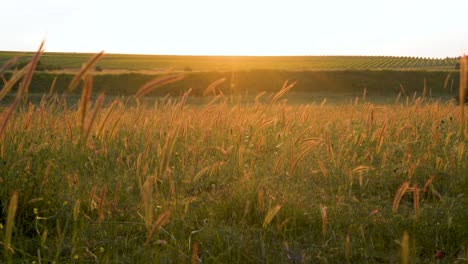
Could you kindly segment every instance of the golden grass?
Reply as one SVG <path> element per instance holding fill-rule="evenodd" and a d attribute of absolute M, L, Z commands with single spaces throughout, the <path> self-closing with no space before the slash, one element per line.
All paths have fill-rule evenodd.
<path fill-rule="evenodd" d="M 322 241 L 322 248 L 333 252 L 342 247 L 333 257 L 349 262 L 360 258 L 357 248 L 370 248 L 371 239 L 381 239 L 370 230 L 391 225 L 401 233 L 406 214 L 397 214 L 405 194 L 412 192 L 414 214 L 409 217 L 416 228 L 428 223 L 431 203 L 442 202 L 448 191 L 440 178 L 432 176 L 437 172 L 452 173 L 456 181 L 467 151 L 456 135 L 463 116 L 456 115 L 461 107 L 416 98 L 408 105 L 377 106 L 364 101 L 342 106 L 326 105 L 289 105 L 279 100 L 295 85 L 287 83 L 264 105 L 260 94 L 250 106 L 228 100 L 215 89 L 222 81 L 208 88 L 206 94 L 217 94 L 210 103 L 202 107 L 186 105 L 190 90 L 176 100 L 168 97 L 154 102 L 152 106 L 136 97 L 136 107 L 117 99 L 107 106 L 101 93 L 96 100 L 92 99 L 92 76 L 83 71 L 80 80 L 84 79 L 78 109 L 69 108 L 65 99 L 60 99 L 55 95 L 44 97 L 38 106 L 18 107 L 20 96 L 2 113 L 0 152 L 2 158 L 12 155 L 18 167 L 24 167 L 23 178 L 5 174 L 5 182 L 12 186 L 24 184 L 14 179 L 32 179 L 39 174 L 40 197 L 55 196 L 58 189 L 64 188 L 62 197 L 70 198 L 72 207 L 60 207 L 72 214 L 66 219 L 73 220 L 71 240 L 63 218 L 49 225 L 54 227 L 53 232 L 37 224 L 41 243 L 50 247 L 47 236 L 52 233 L 58 248 L 72 240 L 72 258 L 81 251 L 80 244 L 91 238 L 80 234 L 85 228 L 99 228 L 107 231 L 108 225 L 120 226 L 121 218 L 127 217 L 131 219 L 125 228 L 137 233 L 135 241 L 141 241 L 141 252 L 147 250 L 156 255 L 158 250 L 184 255 L 183 261 L 200 261 L 207 256 L 207 248 L 225 242 L 223 235 L 241 233 L 239 241 L 261 235 L 262 250 L 255 249 L 265 260 L 279 237 L 291 246 L 296 233 L 309 232 L 311 241 Z M 180 79 L 178 75 L 161 77 L 141 87 L 138 96 L 144 96 L 159 86 Z M 204 228 L 210 231 L 199 235 L 196 243 L 186 243 L 187 234 Z M 402 258 L 409 255 L 404 236 L 401 241 Z M 47 160 L 44 170 L 35 163 L 39 156 Z M 101 256 L 91 248 L 87 254 L 99 262 Z M 351 247 L 351 230 L 361 230 L 359 234 Z M 62 155 L 69 161 L 62 173 Z M 307 251 L 295 255 L 312 258 Z M 387 233 L 391 242 L 395 241 L 394 233 Z M 27 145 L 31 139 L 37 140 L 38 144 Z M 426 175 L 419 172 L 427 168 L 431 171 Z M 421 195 L 424 181 L 424 192 L 434 195 Z M 232 229 L 219 231 L 218 227 L 227 227 Z M 234 253 L 244 257 L 247 251 Z M 26 71 L 15 79 L 25 78 Z M 387 197 L 395 192 L 393 201 Z M 360 186 L 354 186 L 357 177 Z M 128 198 L 128 204 L 120 204 Z M 4 249 L 11 252 L 11 246 Z"/>

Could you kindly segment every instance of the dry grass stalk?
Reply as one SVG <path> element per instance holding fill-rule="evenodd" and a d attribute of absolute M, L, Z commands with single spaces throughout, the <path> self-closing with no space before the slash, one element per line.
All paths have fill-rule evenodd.
<path fill-rule="evenodd" d="M 152 223 L 153 223 L 153 190 L 155 182 L 155 178 L 153 176 L 149 176 L 145 181 L 141 187 L 141 197 L 143 205 L 144 212 L 144 216 L 145 224 L 148 230 L 149 231 L 150 231 Z"/>
<path fill-rule="evenodd" d="M 263 189 L 260 189 L 258 192 L 258 205 L 259 211 L 262 215 L 263 214 L 265 210 L 264 193 Z"/>
<path fill-rule="evenodd" d="M 324 240 L 326 237 L 328 221 L 327 211 L 327 207 L 322 205 L 320 207 L 322 222 L 322 236 Z"/>
<path fill-rule="evenodd" d="M 117 103 L 117 101 L 114 101 L 110 106 L 107 111 L 99 126 L 98 135 L 97 133 L 97 138 L 101 139 L 103 138 L 102 134 L 104 130 L 106 124 Z"/>
<path fill-rule="evenodd" d="M 290 172 L 289 170 L 290 175 L 294 175 L 295 169 L 298 163 L 299 162 L 311 151 L 321 143 L 323 141 L 319 138 L 306 138 L 308 139 L 304 139 L 304 140 L 300 147 L 300 151 L 296 158 L 292 157 L 290 163 Z"/>
<path fill-rule="evenodd" d="M 414 215 L 415 219 L 417 219 L 419 214 L 420 202 L 420 189 L 418 188 L 416 182 L 413 187 L 413 193 L 414 211 Z"/>
<path fill-rule="evenodd" d="M 24 75 L 25 75 L 28 68 L 28 66 L 25 66 L 25 67 L 19 70 L 20 71 L 15 71 L 13 74 L 4 86 L 0 92 L 0 99 L 1 101 L 4 97 Z M 16 96 L 20 96 L 20 90 L 17 91 L 18 95 Z"/>
<path fill-rule="evenodd" d="M 346 235 L 345 250 L 345 258 L 347 263 L 350 263 L 350 249 L 351 245 L 350 236 L 350 231 L 349 229 Z"/>
<path fill-rule="evenodd" d="M 384 137 L 387 127 L 387 123 L 388 123 L 386 119 L 385 122 L 379 135 L 378 141 L 376 149 L 376 153 L 380 153 Z"/>
<path fill-rule="evenodd" d="M 198 264 L 199 262 L 198 251 L 199 253 L 199 243 L 197 242 L 195 242 L 192 247 L 191 258 L 191 264 Z"/>
<path fill-rule="evenodd" d="M 16 64 L 18 59 L 17 57 L 14 57 L 10 59 L 4 63 L 2 67 L 0 67 L 0 74 L 1 74 L 5 71 L 6 71 L 12 67 L 12 66 Z"/>
<path fill-rule="evenodd" d="M 80 212 L 80 207 L 81 205 L 80 200 L 77 200 L 75 203 L 73 211 L 73 218 L 75 222 L 78 221 L 78 217 Z"/>
<path fill-rule="evenodd" d="M 97 62 L 103 57 L 105 51 L 101 51 L 101 52 L 93 56 L 80 70 L 74 77 L 70 83 L 68 89 L 69 92 L 73 91 L 76 88 L 80 82 L 90 69 L 92 69 Z"/>
<path fill-rule="evenodd" d="M 6 223 L 4 237 L 3 246 L 4 244 L 4 253 L 5 259 L 9 259 L 10 253 L 14 251 L 13 250 L 11 246 L 11 242 L 13 230 L 13 226 L 16 213 L 18 205 L 18 192 L 14 191 L 11 198 L 8 206 Z"/>
<path fill-rule="evenodd" d="M 158 232 L 165 224 L 169 222 L 170 214 L 171 216 L 171 211 L 169 210 L 167 210 L 162 213 L 159 216 L 152 226 L 152 227 L 145 242 L 146 246 L 147 244 L 148 246 L 151 241 L 157 230 Z"/>
<path fill-rule="evenodd" d="M 90 120 L 85 132 L 84 143 L 86 143 L 88 139 L 93 125 L 96 118 L 97 114 L 102 106 L 102 105 L 104 101 L 104 94 L 100 94 L 96 101 L 93 113 L 92 112 L 91 120 Z"/>
<path fill-rule="evenodd" d="M 279 172 L 280 166 L 283 158 L 281 155 L 277 160 L 275 164 L 274 170 L 273 171 L 273 175 L 277 175 Z"/>
<path fill-rule="evenodd" d="M 325 178 L 328 178 L 329 176 L 328 171 L 325 166 L 323 162 L 320 160 L 317 161 L 321 172 Z"/>
<path fill-rule="evenodd" d="M 283 85 L 281 89 L 276 93 L 272 99 L 271 103 L 273 104 L 287 92 L 293 88 L 296 84 L 296 82 L 294 82 L 290 84 L 289 85 L 287 80 L 286 80 Z"/>
<path fill-rule="evenodd" d="M 4 114 L 2 122 L 0 125 L 0 139 L 3 139 L 3 135 L 4 133 L 9 120 L 13 114 L 16 108 L 19 103 L 20 99 L 21 98 L 17 96 L 13 102 L 8 108 L 6 112 L 6 114 Z"/>
<path fill-rule="evenodd" d="M 50 87 L 48 94 L 48 96 L 52 96 L 53 93 L 56 85 L 57 77 L 54 77 L 54 78 Z"/>
<path fill-rule="evenodd" d="M 408 264 L 410 263 L 409 258 L 409 252 L 410 254 L 409 245 L 409 236 L 407 232 L 405 231 L 402 237 L 401 242 L 401 263 L 404 264 Z"/>
<path fill-rule="evenodd" d="M 447 76 L 444 81 L 444 85 L 443 88 L 446 89 L 447 89 L 448 85 L 448 83 L 450 79 L 452 73 L 450 72 Z"/>
<path fill-rule="evenodd" d="M 460 64 L 460 81 L 459 94 L 460 116 L 460 130 L 459 134 L 463 141 L 464 137 L 464 127 L 466 122 L 464 116 L 464 107 L 466 98 L 466 94 L 468 87 L 468 56 L 464 55 L 461 59 Z"/>
<path fill-rule="evenodd" d="M 399 188 L 396 193 L 394 199 L 392 207 L 392 211 L 395 213 L 397 212 L 402 198 L 408 189 L 410 184 L 410 182 L 409 181 L 405 181 Z"/>
<path fill-rule="evenodd" d="M 212 92 L 214 97 L 216 94 L 216 88 L 225 81 L 226 81 L 226 78 L 220 78 L 212 83 L 204 90 L 202 94 L 203 96 L 207 96 L 208 94 Z"/>
<path fill-rule="evenodd" d="M 358 166 L 357 167 L 350 171 L 350 176 L 349 174 L 350 180 L 351 185 L 353 181 L 353 176 L 354 174 L 358 174 L 359 180 L 359 185 L 362 186 L 363 184 L 363 176 L 364 172 L 368 172 L 370 169 L 370 167 L 369 166 L 362 165 Z"/>
<path fill-rule="evenodd" d="M 282 207 L 282 205 L 277 205 L 274 207 L 269 209 L 265 217 L 263 224 L 263 228 L 266 228 L 271 222 L 276 215 L 280 210 Z"/>
<path fill-rule="evenodd" d="M 140 97 L 147 94 L 153 90 L 164 85 L 178 81 L 183 79 L 185 75 L 181 74 L 176 74 L 172 75 L 159 77 L 149 82 L 148 82 L 141 87 L 139 89 L 135 95 L 136 97 Z"/>
<path fill-rule="evenodd" d="M 206 167 L 201 170 L 193 177 L 192 182 L 192 183 L 197 181 L 212 168 L 212 166 L 208 166 Z"/>
<path fill-rule="evenodd" d="M 423 191 L 426 193 L 429 191 L 429 188 L 433 180 L 433 177 L 432 177 L 428 179 L 425 184 L 424 187 Z"/>
<path fill-rule="evenodd" d="M 159 166 L 159 172 L 158 176 L 163 178 L 167 175 L 166 174 L 168 171 L 171 158 L 174 146 L 177 140 L 179 130 L 180 126 L 176 125 L 168 135 L 164 144 L 162 148 L 162 154 Z"/>
<path fill-rule="evenodd" d="M 84 132 L 85 128 L 85 122 L 86 114 L 91 95 L 93 81 L 92 76 L 86 76 L 84 87 L 83 87 L 81 95 L 79 109 L 80 115 L 81 129 L 82 133 Z"/>
<path fill-rule="evenodd" d="M 266 94 L 266 91 L 264 91 L 260 93 L 255 97 L 255 104 L 258 105 L 260 104 L 260 98 Z"/>
<path fill-rule="evenodd" d="M 98 222 L 101 223 L 104 221 L 105 214 L 104 213 L 104 208 L 106 196 L 107 189 L 107 185 L 105 184 L 101 191 L 99 207 L 98 208 Z"/>
<path fill-rule="evenodd" d="M 273 119 L 266 120 L 261 123 L 258 127 L 258 130 L 260 130 L 270 125 L 271 124 L 272 124 L 277 121 L 277 120 L 273 118 Z"/>
<path fill-rule="evenodd" d="M 33 57 L 30 63 L 28 64 L 27 69 L 25 76 L 20 84 L 19 90 L 20 90 L 22 94 L 24 99 L 26 99 L 28 94 L 28 90 L 34 73 L 36 67 L 39 60 L 39 58 L 42 54 L 44 50 L 43 51 L 44 42 L 41 42 L 40 46 L 38 50 Z"/>

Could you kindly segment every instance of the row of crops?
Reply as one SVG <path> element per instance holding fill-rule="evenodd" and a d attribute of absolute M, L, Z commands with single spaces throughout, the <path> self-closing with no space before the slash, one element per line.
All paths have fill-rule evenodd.
<path fill-rule="evenodd" d="M 317 70 L 388 69 L 425 69 L 446 70 L 455 69 L 460 59 L 456 57 L 448 58 L 397 57 L 389 56 L 271 56 L 267 57 L 245 56 L 185 56 L 163 55 L 139 55 L 117 54 L 106 54 L 99 63 L 99 67 L 103 69 L 120 69 L 137 71 L 142 70 L 156 70 L 169 69 L 182 71 L 245 70 L 267 69 L 272 70 Z M 45 69 L 68 69 L 79 68 L 93 55 L 82 53 L 45 53 L 41 58 L 41 62 Z M 27 61 L 33 54 L 26 52 L 0 52 L 0 65 L 12 58 L 17 57 L 19 62 Z"/>

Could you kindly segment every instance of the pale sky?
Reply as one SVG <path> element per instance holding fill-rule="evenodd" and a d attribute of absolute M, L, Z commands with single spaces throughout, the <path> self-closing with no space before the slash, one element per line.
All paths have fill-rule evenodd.
<path fill-rule="evenodd" d="M 75 0 L 5 0 L 0 4 L 0 50 L 18 50 L 23 51 L 36 50 L 40 42 L 44 39 L 46 51 L 91 52 L 154 54 L 229 55 L 381 55 L 435 57 L 454 57 L 468 51 L 468 0 L 316 0 L 237 0 L 233 1 L 217 0 Z"/>

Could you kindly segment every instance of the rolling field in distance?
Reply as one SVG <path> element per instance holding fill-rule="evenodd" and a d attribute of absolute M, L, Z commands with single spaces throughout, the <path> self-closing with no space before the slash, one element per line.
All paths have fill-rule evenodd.
<path fill-rule="evenodd" d="M 169 84 L 148 94 L 154 96 L 163 96 L 167 95 L 178 96 L 184 93 L 188 88 L 192 88 L 191 96 L 200 96 L 207 86 L 219 79 L 226 79 L 217 88 L 226 95 L 256 96 L 260 92 L 271 93 L 280 87 L 286 79 L 297 83 L 292 93 L 300 93 L 318 97 L 337 96 L 355 97 L 366 92 L 370 98 L 377 97 L 396 98 L 399 93 L 403 96 L 426 95 L 431 97 L 448 99 L 456 96 L 459 79 L 459 70 L 455 69 L 459 58 L 432 59 L 396 57 L 345 56 L 277 57 L 177 56 L 104 54 L 102 58 L 89 72 L 94 75 L 94 91 L 113 96 L 132 96 L 140 86 L 154 78 L 169 73 L 181 73 L 185 75 L 181 81 Z M 48 92 L 52 86 L 55 91 L 63 93 L 74 76 L 91 55 L 78 53 L 45 53 L 40 58 L 40 71 L 35 72 L 30 87 L 30 94 L 38 96 Z M 16 65 L 24 66 L 33 53 L 8 52 L 0 52 L 0 63 L 4 63 L 14 57 L 18 58 Z M 11 76 L 12 71 L 3 74 L 5 82 Z"/>
<path fill-rule="evenodd" d="M 105 54 L 98 66 L 105 70 L 147 71 L 151 72 L 171 69 L 175 71 L 211 71 L 266 70 L 296 70 L 300 71 L 315 70 L 367 70 L 390 69 L 406 70 L 410 69 L 427 70 L 453 70 L 460 58 L 428 58 L 406 57 L 376 56 L 263 56 L 256 57 L 252 56 L 193 56 L 147 55 L 109 54 Z M 44 65 L 61 69 L 76 69 L 81 67 L 93 54 L 79 53 L 46 53 L 41 56 L 41 61 Z M 0 65 L 12 57 L 19 57 L 25 60 L 32 57 L 34 53 L 30 52 L 12 52 L 0 51 Z"/>
<path fill-rule="evenodd" d="M 107 98 L 98 92 L 107 82 L 111 87 L 133 75 L 94 75 L 92 59 L 79 73 L 61 75 L 60 86 L 37 89 L 40 78 L 51 78 L 51 73 L 33 73 L 38 54 L 23 69 L 3 73 L 0 100 L 10 99 L 0 111 L 0 218 L 1 262 L 192 263 L 464 263 L 468 257 L 468 149 L 466 145 L 468 126 L 464 105 L 432 95 L 439 91 L 459 90 L 461 99 L 467 86 L 467 59 L 463 59 L 460 72 L 392 71 L 327 71 L 321 75 L 307 75 L 301 79 L 302 71 L 293 73 L 270 69 L 260 75 L 226 76 L 212 69 L 209 73 L 136 75 L 140 83 L 131 80 L 122 87 L 129 87 L 126 96 Z M 294 104 L 283 100 L 296 89 L 307 93 L 312 85 L 311 76 L 326 84 L 334 81 L 333 89 L 320 90 L 321 94 L 345 96 L 354 82 L 375 78 L 375 83 L 356 87 L 352 102 L 332 105 L 325 99 Z M 247 83 L 253 100 L 241 103 L 242 93 L 227 93 L 241 85 L 239 79 Z M 391 103 L 377 103 L 368 97 L 380 91 L 391 99 Z M 169 92 L 168 87 L 178 87 L 179 97 L 151 97 Z M 192 93 L 207 100 L 202 104 L 188 104 Z M 274 79 L 270 86 L 252 88 L 262 84 L 259 79 Z M 404 75 L 389 74 L 414 74 L 405 78 L 416 80 L 414 86 L 402 81 Z M 63 95 L 65 89 L 79 97 L 74 101 Z M 298 87 L 301 81 L 309 80 L 309 85 Z M 33 93 L 40 95 L 37 101 L 30 100 Z"/>

